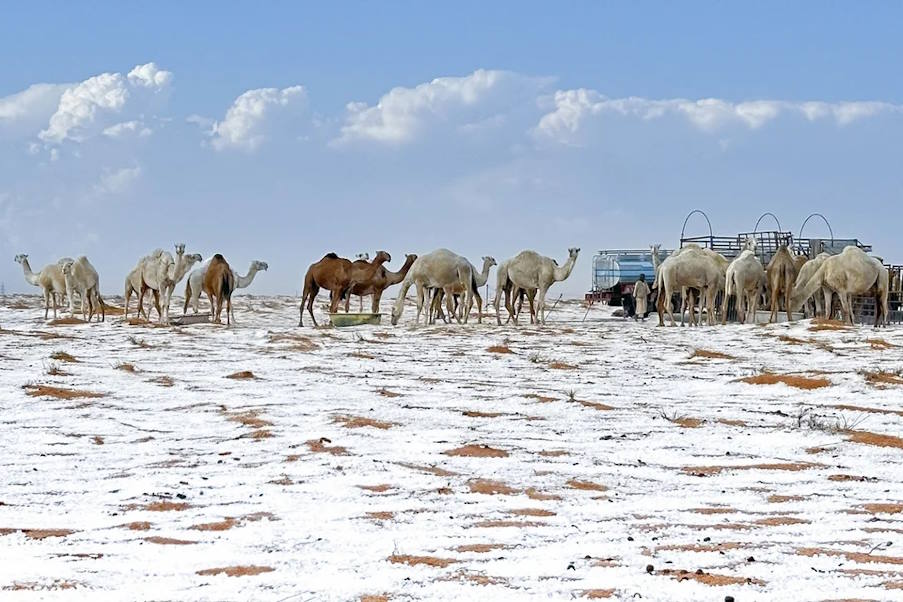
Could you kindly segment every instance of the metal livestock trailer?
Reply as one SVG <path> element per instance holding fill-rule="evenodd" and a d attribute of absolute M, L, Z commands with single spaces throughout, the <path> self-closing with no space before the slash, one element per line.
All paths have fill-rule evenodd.
<path fill-rule="evenodd" d="M 613 306 L 620 306 L 622 299 L 625 295 L 632 295 L 634 286 L 640 275 L 645 274 L 645 278 L 651 289 L 655 276 L 655 272 L 651 249 L 609 249 L 600 251 L 593 257 L 592 272 L 592 283 L 591 290 L 585 294 L 585 300 L 590 303 L 603 302 Z M 662 260 L 670 254 L 671 250 L 664 250 L 659 253 Z"/>

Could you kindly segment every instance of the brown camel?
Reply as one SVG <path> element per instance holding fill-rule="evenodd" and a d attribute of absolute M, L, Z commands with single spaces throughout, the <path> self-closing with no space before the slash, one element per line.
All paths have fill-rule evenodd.
<path fill-rule="evenodd" d="M 372 262 L 362 259 L 358 259 L 352 263 L 351 278 L 354 283 L 346 298 L 345 309 L 345 313 L 349 312 L 351 296 L 358 290 L 369 288 L 373 281 L 378 277 L 380 269 L 383 268 L 383 264 L 391 261 L 391 255 L 385 251 L 378 251 Z M 369 292 L 361 294 L 361 305 L 363 294 L 369 294 Z"/>
<path fill-rule="evenodd" d="M 227 325 L 231 324 L 231 315 L 232 311 L 231 300 L 231 295 L 235 287 L 235 277 L 229 265 L 221 254 L 215 254 L 211 260 L 203 281 L 203 288 L 209 299 L 212 309 L 215 308 L 214 322 L 221 323 L 221 313 L 225 301 L 227 317 Z"/>
<path fill-rule="evenodd" d="M 373 277 L 368 281 L 357 283 L 352 287 L 351 294 L 361 296 L 361 301 L 365 295 L 372 295 L 372 313 L 379 313 L 379 307 L 382 293 L 389 287 L 402 282 L 407 274 L 411 266 L 417 258 L 417 254 L 407 254 L 406 259 L 404 264 L 398 272 L 393 272 L 386 269 L 384 265 L 380 265 Z M 365 264 L 370 263 L 363 260 L 358 260 L 352 263 L 356 265 L 359 261 Z"/>
<path fill-rule="evenodd" d="M 318 326 L 313 313 L 314 300 L 321 288 L 330 291 L 330 313 L 336 313 L 341 300 L 345 299 L 353 285 L 352 276 L 352 262 L 333 253 L 329 253 L 320 260 L 310 266 L 305 275 L 302 299 L 300 310 L 299 326 L 303 326 L 303 313 L 306 305 L 315 326 Z"/>
<path fill-rule="evenodd" d="M 796 280 L 797 273 L 795 260 L 786 245 L 781 245 L 769 263 L 766 270 L 766 276 L 771 302 L 771 312 L 769 323 L 775 322 L 778 316 L 779 304 L 779 299 L 783 294 L 784 304 L 787 315 L 787 322 L 791 321 L 791 296 Z"/>

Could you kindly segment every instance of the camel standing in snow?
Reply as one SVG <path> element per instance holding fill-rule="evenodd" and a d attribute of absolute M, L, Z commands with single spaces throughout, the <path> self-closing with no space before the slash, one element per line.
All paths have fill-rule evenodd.
<path fill-rule="evenodd" d="M 839 254 L 825 258 L 821 265 L 807 282 L 799 281 L 794 288 L 788 300 L 788 311 L 799 308 L 822 287 L 827 287 L 840 297 L 844 321 L 853 325 L 852 308 L 852 296 L 874 294 L 876 301 L 875 327 L 886 326 L 888 311 L 889 276 L 887 270 L 879 260 L 869 256 L 856 246 L 848 246 Z"/>
<path fill-rule="evenodd" d="M 215 254 L 212 258 L 204 277 L 203 284 L 203 290 L 207 294 L 211 307 L 211 311 L 216 311 L 212 320 L 216 323 L 221 323 L 221 313 L 225 302 L 228 326 L 231 324 L 231 295 L 235 287 L 235 276 L 229 265 L 221 254 Z"/>
<path fill-rule="evenodd" d="M 309 266 L 304 278 L 303 290 L 299 316 L 299 326 L 303 326 L 303 313 L 306 306 L 316 328 L 317 324 L 313 311 L 314 301 L 320 289 L 330 290 L 330 313 L 336 313 L 340 302 L 349 294 L 354 283 L 351 278 L 352 268 L 352 262 L 331 252 L 327 254 L 319 261 Z"/>
<path fill-rule="evenodd" d="M 190 304 L 196 315 L 199 311 L 199 303 L 201 294 L 203 287 L 203 283 L 206 272 L 212 260 L 212 258 L 203 262 L 188 274 L 186 285 L 183 313 L 187 313 Z M 246 288 L 250 286 L 258 272 L 268 270 L 268 264 L 262 261 L 254 260 L 250 265 L 247 273 L 244 277 L 233 271 L 235 283 L 234 289 Z M 234 314 L 231 319 L 234 321 Z"/>
<path fill-rule="evenodd" d="M 45 321 L 48 317 L 49 309 L 52 303 L 54 318 L 57 319 L 58 301 L 66 291 L 65 279 L 59 264 L 49 264 L 36 274 L 32 271 L 29 263 L 27 254 L 20 254 L 15 256 L 15 261 L 22 265 L 24 276 L 27 282 L 42 289 L 45 305 Z"/>
<path fill-rule="evenodd" d="M 767 282 L 770 293 L 770 304 L 771 312 L 769 323 L 776 321 L 779 308 L 779 298 L 783 295 L 785 308 L 788 322 L 791 321 L 791 308 L 790 299 L 796 280 L 796 265 L 794 259 L 786 245 L 781 245 L 770 261 L 766 270 Z"/>
<path fill-rule="evenodd" d="M 497 319 L 498 325 L 501 325 L 500 314 L 500 307 L 501 295 L 504 294 L 505 298 L 505 306 L 509 313 L 506 323 L 516 319 L 522 308 L 524 296 L 528 297 L 529 301 L 532 324 L 535 311 L 534 307 L 535 289 L 528 291 L 521 289 L 513 291 L 513 287 L 508 275 L 508 268 L 510 259 L 504 261 L 498 266 L 497 273 L 497 282 L 495 298 L 493 303 Z M 516 311 L 514 311 L 512 297 L 512 291 L 518 300 L 518 306 Z"/>
<path fill-rule="evenodd" d="M 512 290 L 521 289 L 526 291 L 537 290 L 537 303 L 533 313 L 538 324 L 545 324 L 545 315 L 546 295 L 549 288 L 554 283 L 566 280 L 572 271 L 579 253 L 580 248 L 570 248 L 568 258 L 563 266 L 559 266 L 554 259 L 542 256 L 534 251 L 528 250 L 523 251 L 508 261 L 507 268 L 507 274 L 512 286 Z M 513 313 L 513 308 L 507 307 L 509 314 Z"/>
<path fill-rule="evenodd" d="M 417 286 L 417 315 L 414 324 L 418 323 L 425 304 L 427 312 L 425 321 L 429 323 L 429 309 L 428 290 L 436 288 L 444 288 L 447 294 L 452 294 L 455 289 L 459 287 L 464 291 L 464 322 L 467 322 L 472 305 L 475 286 L 473 267 L 467 259 L 446 249 L 438 249 L 416 259 L 405 277 L 391 314 L 391 324 L 396 326 L 402 314 L 406 295 L 412 284 Z"/>
<path fill-rule="evenodd" d="M 416 259 L 417 254 L 407 254 L 404 263 L 399 271 L 395 272 L 389 271 L 384 265 L 380 265 L 373 277 L 366 281 L 355 283 L 351 290 L 351 294 L 359 296 L 362 310 L 363 296 L 372 295 L 372 313 L 378 313 L 382 294 L 389 287 L 402 282 Z M 368 253 L 359 254 L 359 259 L 355 261 L 353 265 L 359 261 L 370 262 Z"/>
<path fill-rule="evenodd" d="M 726 323 L 728 302 L 731 296 L 736 294 L 738 319 L 741 324 L 747 321 L 747 306 L 754 324 L 756 320 L 756 314 L 759 295 L 765 280 L 765 272 L 761 263 L 755 254 L 755 239 L 748 239 L 745 248 L 738 257 L 731 262 L 727 269 L 722 314 L 722 325 Z"/>
<path fill-rule="evenodd" d="M 143 310 L 143 301 L 145 294 L 148 290 L 152 291 L 160 322 L 165 324 L 169 319 L 169 307 L 171 297 L 176 285 L 194 264 L 203 260 L 200 254 L 185 255 L 185 243 L 175 244 L 176 256 L 175 260 L 170 253 L 158 249 L 149 255 L 143 258 L 129 276 L 126 282 L 126 310 L 128 305 L 128 297 L 134 288 L 133 275 L 140 276 L 140 281 L 138 291 L 138 312 L 139 318 Z"/>
<path fill-rule="evenodd" d="M 471 265 L 472 270 L 474 274 L 474 298 L 476 302 L 478 310 L 478 323 L 481 323 L 482 313 L 482 298 L 479 293 L 479 288 L 486 284 L 491 267 L 496 266 L 496 260 L 490 256 L 484 256 L 482 270 L 477 272 L 475 266 Z M 441 307 L 441 303 L 445 293 L 445 289 L 435 289 L 430 311 L 431 315 L 431 322 L 433 319 L 433 314 L 445 321 L 445 317 L 442 312 Z M 454 303 L 454 308 L 450 302 L 446 305 L 451 315 L 453 312 L 456 318 L 460 322 L 462 318 L 459 311 L 463 311 L 463 306 L 460 302 L 460 296 L 465 292 L 458 287 L 454 287 L 452 296 Z"/>
<path fill-rule="evenodd" d="M 807 312 L 817 317 L 830 317 L 833 293 L 828 287 L 822 287 L 821 294 L 816 293 L 813 298 L 807 299 L 804 304 Z M 825 260 L 832 255 L 823 252 L 814 258 L 805 262 L 799 269 L 796 280 L 797 283 L 808 283 L 812 277 Z M 814 298 L 814 312 L 811 306 Z"/>
<path fill-rule="evenodd" d="M 69 304 L 70 314 L 74 315 L 74 293 L 78 292 L 81 299 L 80 307 L 83 319 L 90 322 L 95 312 L 99 310 L 99 321 L 105 320 L 105 305 L 99 293 L 99 277 L 97 272 L 86 256 L 80 256 L 77 260 L 66 262 L 62 267 Z"/>
<path fill-rule="evenodd" d="M 352 262 L 351 279 L 354 284 L 346 297 L 345 312 L 348 313 L 350 308 L 350 301 L 355 289 L 361 290 L 367 288 L 380 275 L 380 269 L 384 269 L 383 264 L 391 261 L 391 256 L 388 252 L 380 250 L 376 255 L 372 261 L 360 259 Z M 362 304 L 362 295 L 361 297 L 361 306 Z"/>
<path fill-rule="evenodd" d="M 657 309 L 659 316 L 659 327 L 664 325 L 663 317 L 666 309 L 670 320 L 671 326 L 675 326 L 670 300 L 675 292 L 681 291 L 682 300 L 681 309 L 686 302 L 689 289 L 694 288 L 700 292 L 700 298 L 705 297 L 709 323 L 714 325 L 714 313 L 715 295 L 725 281 L 725 271 L 721 263 L 713 257 L 711 253 L 694 244 L 690 244 L 674 252 L 660 265 L 656 282 L 659 293 L 657 301 Z M 691 324 L 695 324 L 695 317 L 691 302 Z"/>

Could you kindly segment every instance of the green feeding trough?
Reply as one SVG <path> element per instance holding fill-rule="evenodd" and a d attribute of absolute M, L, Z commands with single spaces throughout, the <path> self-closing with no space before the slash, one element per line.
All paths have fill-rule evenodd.
<path fill-rule="evenodd" d="M 376 325 L 380 324 L 382 313 L 330 313 L 330 319 L 333 326 L 338 327 L 344 327 L 364 325 Z"/>

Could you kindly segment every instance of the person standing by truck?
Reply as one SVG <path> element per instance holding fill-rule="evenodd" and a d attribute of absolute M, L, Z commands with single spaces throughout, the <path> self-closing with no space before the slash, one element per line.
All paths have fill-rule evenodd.
<path fill-rule="evenodd" d="M 637 282 L 635 283 L 633 292 L 635 307 L 634 320 L 642 318 L 644 321 L 648 314 L 647 306 L 650 290 L 645 281 L 645 274 L 640 274 Z"/>

